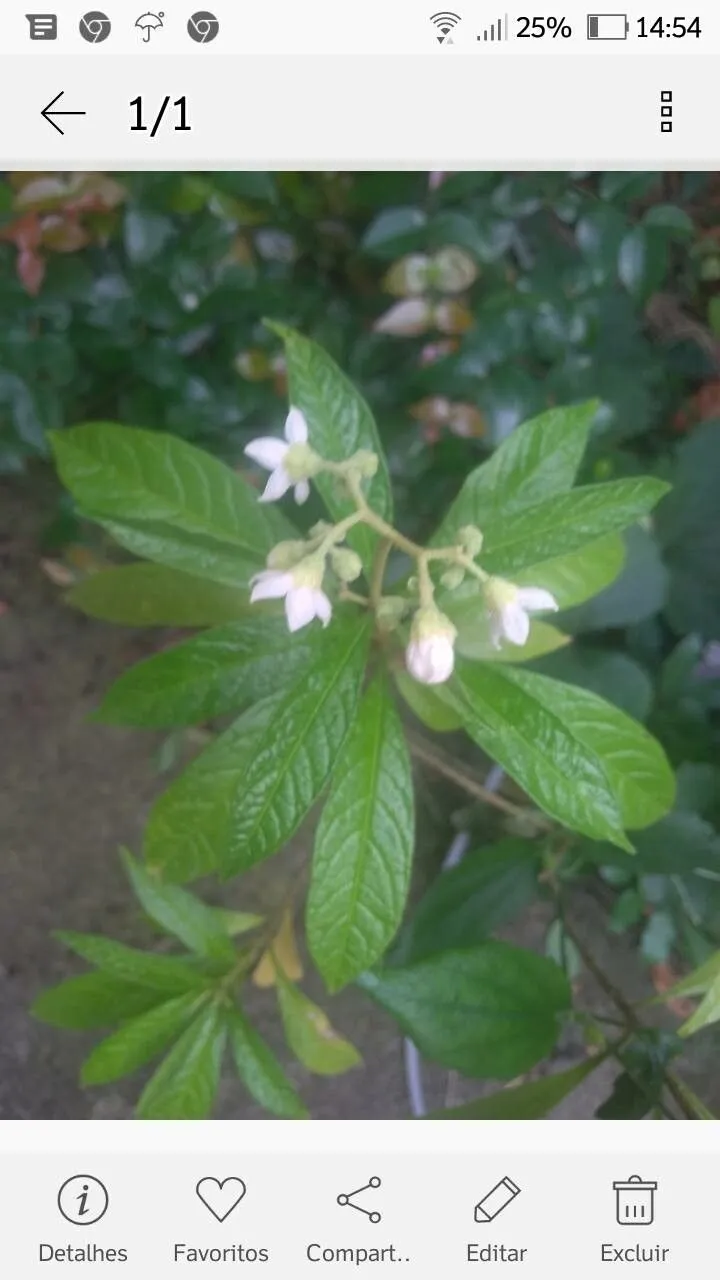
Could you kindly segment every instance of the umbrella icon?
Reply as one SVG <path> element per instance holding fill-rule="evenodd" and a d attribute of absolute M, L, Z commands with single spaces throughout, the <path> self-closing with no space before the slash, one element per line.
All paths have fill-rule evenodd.
<path fill-rule="evenodd" d="M 149 42 L 152 32 L 164 26 L 163 25 L 164 12 L 156 13 L 147 12 L 138 18 L 135 25 L 143 31 L 143 42 Z"/>

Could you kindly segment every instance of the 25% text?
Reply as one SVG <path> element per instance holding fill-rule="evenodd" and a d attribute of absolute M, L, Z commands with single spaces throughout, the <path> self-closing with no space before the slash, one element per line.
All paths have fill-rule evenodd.
<path fill-rule="evenodd" d="M 532 38 L 539 39 L 549 35 L 552 38 L 569 39 L 572 35 L 572 28 L 565 17 L 551 16 L 544 17 L 538 16 L 525 16 L 517 18 L 517 38 Z"/>

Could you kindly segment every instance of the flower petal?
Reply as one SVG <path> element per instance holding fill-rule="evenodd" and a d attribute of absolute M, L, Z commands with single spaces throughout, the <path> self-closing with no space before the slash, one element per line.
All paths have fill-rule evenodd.
<path fill-rule="evenodd" d="M 518 588 L 517 597 L 518 603 L 525 609 L 532 611 L 559 610 L 557 602 L 550 592 L 544 589 L 531 587 L 523 588 Z"/>
<path fill-rule="evenodd" d="M 307 443 L 309 434 L 307 421 L 302 411 L 296 407 L 292 406 L 291 407 L 286 420 L 284 431 L 286 439 L 290 444 L 303 443 Z"/>
<path fill-rule="evenodd" d="M 266 570 L 254 576 L 251 581 L 252 589 L 250 599 L 251 603 L 265 599 L 273 599 L 285 597 L 293 588 L 293 580 L 291 574 L 272 570 Z"/>
<path fill-rule="evenodd" d="M 309 624 L 316 617 L 316 589 L 309 587 L 295 587 L 286 595 L 285 608 L 289 631 L 294 632 Z"/>
<path fill-rule="evenodd" d="M 430 666 L 426 649 L 422 641 L 411 641 L 408 645 L 406 651 L 406 666 L 409 673 L 418 681 L 424 683 L 430 683 Z"/>
<path fill-rule="evenodd" d="M 301 505 L 306 502 L 310 494 L 310 484 L 305 478 L 296 484 L 294 490 L 294 497 L 297 504 Z"/>
<path fill-rule="evenodd" d="M 502 630 L 507 639 L 513 644 L 521 646 L 527 642 L 530 629 L 530 619 L 518 600 L 506 604 L 501 611 L 501 620 Z"/>
<path fill-rule="evenodd" d="M 263 492 L 259 499 L 260 502 L 269 502 L 279 500 L 290 489 L 292 482 L 289 476 L 280 465 L 271 474 Z"/>
<path fill-rule="evenodd" d="M 490 641 L 493 648 L 497 650 L 501 650 L 504 633 L 501 616 L 497 611 L 490 614 Z"/>
<path fill-rule="evenodd" d="M 281 465 L 287 451 L 288 445 L 284 442 L 272 437 L 261 437 L 249 442 L 244 449 L 244 453 L 260 465 L 269 470 L 273 470 Z"/>
<path fill-rule="evenodd" d="M 410 642 L 406 651 L 406 666 L 411 675 L 420 682 L 432 685 L 442 683 L 448 680 L 452 674 L 454 666 L 454 650 L 452 642 L 448 636 L 437 635 Z"/>
<path fill-rule="evenodd" d="M 330 621 L 332 616 L 332 609 L 331 602 L 323 591 L 318 589 L 314 592 L 315 598 L 315 616 L 321 620 L 325 628 Z"/>

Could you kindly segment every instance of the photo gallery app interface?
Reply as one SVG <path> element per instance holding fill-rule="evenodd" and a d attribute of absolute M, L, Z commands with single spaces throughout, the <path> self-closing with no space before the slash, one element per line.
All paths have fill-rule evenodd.
<path fill-rule="evenodd" d="M 720 181 L 716 140 L 720 11 L 709 1 L 593 13 L 581 0 L 550 6 L 265 0 L 163 0 L 147 9 L 128 0 L 5 0 L 0 25 L 0 1268 L 7 1277 L 235 1275 L 573 1278 L 638 1275 L 717 1280 L 713 1233 L 720 1140 Z"/>

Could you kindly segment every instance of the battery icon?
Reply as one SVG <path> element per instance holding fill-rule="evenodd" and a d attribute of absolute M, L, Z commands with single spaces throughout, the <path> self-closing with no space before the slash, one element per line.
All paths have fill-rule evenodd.
<path fill-rule="evenodd" d="M 596 14 L 587 14 L 587 40 L 627 40 L 629 29 L 629 22 L 626 14 Z"/>

